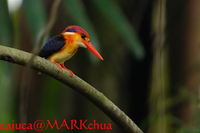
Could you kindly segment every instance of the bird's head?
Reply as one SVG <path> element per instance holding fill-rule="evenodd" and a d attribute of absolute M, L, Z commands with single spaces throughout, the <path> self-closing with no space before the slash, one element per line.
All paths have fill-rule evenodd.
<path fill-rule="evenodd" d="M 98 52 L 93 46 L 90 42 L 90 38 L 87 32 L 82 28 L 78 26 L 72 25 L 74 26 L 69 26 L 61 33 L 65 35 L 65 34 L 68 35 L 69 33 L 73 33 L 78 36 L 75 38 L 78 46 L 81 47 L 87 48 L 95 55 L 102 60 L 104 59 L 102 57 Z"/>

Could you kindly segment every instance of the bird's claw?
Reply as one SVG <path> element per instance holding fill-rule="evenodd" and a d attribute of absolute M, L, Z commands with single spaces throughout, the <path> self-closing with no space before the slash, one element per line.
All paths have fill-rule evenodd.
<path fill-rule="evenodd" d="M 57 65 L 61 68 L 62 72 L 64 73 L 64 72 L 63 68 L 70 72 L 71 73 L 73 77 L 75 77 L 74 73 L 70 70 L 65 67 L 63 63 L 61 65 L 53 61 L 50 61 L 53 63 Z"/>
<path fill-rule="evenodd" d="M 63 68 L 70 72 L 74 78 L 75 75 L 71 70 L 67 69 L 64 65 L 64 63 L 61 64 L 62 68 Z"/>

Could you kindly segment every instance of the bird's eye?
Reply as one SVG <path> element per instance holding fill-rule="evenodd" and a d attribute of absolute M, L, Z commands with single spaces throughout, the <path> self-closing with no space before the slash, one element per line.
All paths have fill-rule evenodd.
<path fill-rule="evenodd" d="M 81 34 L 81 38 L 85 40 L 86 38 L 86 37 L 82 32 Z"/>

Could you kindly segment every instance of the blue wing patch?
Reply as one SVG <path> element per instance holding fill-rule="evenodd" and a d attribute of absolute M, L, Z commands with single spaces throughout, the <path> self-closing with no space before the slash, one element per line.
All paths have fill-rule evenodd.
<path fill-rule="evenodd" d="M 66 31 L 71 32 L 76 32 L 76 30 L 74 29 L 69 29 Z"/>
<path fill-rule="evenodd" d="M 64 35 L 59 35 L 54 37 L 53 37 L 50 39 L 48 41 L 44 46 L 39 53 L 39 56 L 42 57 L 47 58 L 57 52 L 61 50 L 65 44 L 65 40 L 63 36 Z"/>

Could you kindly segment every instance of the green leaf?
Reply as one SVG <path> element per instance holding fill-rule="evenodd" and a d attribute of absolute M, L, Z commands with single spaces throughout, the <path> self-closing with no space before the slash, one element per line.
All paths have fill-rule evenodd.
<path fill-rule="evenodd" d="M 144 49 L 133 28 L 128 20 L 119 7 L 111 0 L 91 0 L 91 2 L 93 2 L 101 12 L 103 16 L 104 15 L 107 18 L 117 31 L 120 36 L 121 36 L 123 40 L 125 40 L 127 45 L 130 49 L 136 58 L 137 59 L 141 59 L 143 58 L 145 53 L 144 50 Z"/>
<path fill-rule="evenodd" d="M 39 37 L 40 33 L 45 26 L 47 18 L 47 15 L 46 15 L 44 3 L 40 0 L 24 0 L 23 3 L 23 11 L 25 15 L 25 17 L 26 19 L 31 32 L 34 40 L 36 43 L 37 38 Z"/>
<path fill-rule="evenodd" d="M 91 21 L 90 20 L 86 12 L 85 6 L 83 5 L 82 1 L 78 0 L 65 0 L 64 3 L 66 7 L 67 11 L 70 15 L 75 24 L 80 26 L 86 30 L 90 36 L 92 45 L 101 53 L 100 51 L 100 47 L 98 38 L 94 28 Z M 90 53 L 90 57 L 93 62 L 95 62 L 99 60 L 99 59 L 92 54 L 93 53 Z"/>

